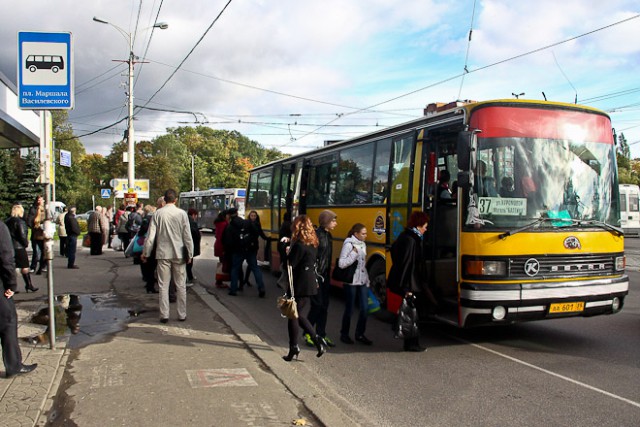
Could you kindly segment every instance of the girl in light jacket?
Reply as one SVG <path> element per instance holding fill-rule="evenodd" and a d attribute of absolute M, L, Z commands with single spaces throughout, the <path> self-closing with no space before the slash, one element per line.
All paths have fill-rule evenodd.
<path fill-rule="evenodd" d="M 367 234 L 367 228 L 362 224 L 356 222 L 352 227 L 343 245 L 338 262 L 339 268 L 346 268 L 354 263 L 358 263 L 351 283 L 344 283 L 343 287 L 345 295 L 345 309 L 342 320 L 341 335 L 340 339 L 343 343 L 350 344 L 354 343 L 349 334 L 352 313 L 354 308 L 354 304 L 357 300 L 359 310 L 359 314 L 355 332 L 355 340 L 367 345 L 371 345 L 372 341 L 368 339 L 365 335 L 367 317 L 368 313 L 367 309 L 368 289 L 370 283 L 366 266 L 366 246 L 365 241 Z"/>

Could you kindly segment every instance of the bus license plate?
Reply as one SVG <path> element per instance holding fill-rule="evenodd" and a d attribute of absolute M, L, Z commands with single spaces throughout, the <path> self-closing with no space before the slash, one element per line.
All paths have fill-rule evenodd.
<path fill-rule="evenodd" d="M 567 303 L 556 303 L 550 305 L 549 313 L 563 313 L 576 312 L 580 312 L 584 310 L 584 302 L 569 302 Z"/>

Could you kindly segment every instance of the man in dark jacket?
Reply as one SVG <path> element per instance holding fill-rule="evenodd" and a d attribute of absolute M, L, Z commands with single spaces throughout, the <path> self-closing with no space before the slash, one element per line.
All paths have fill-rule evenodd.
<path fill-rule="evenodd" d="M 332 238 L 331 231 L 337 226 L 337 216 L 332 210 L 324 210 L 319 215 L 319 225 L 316 229 L 319 245 L 317 251 L 316 272 L 319 289 L 317 294 L 311 297 L 311 306 L 308 318 L 309 322 L 314 325 L 318 335 L 323 338 L 328 346 L 333 347 L 335 346 L 331 339 L 326 336 L 326 326 L 328 315 L 328 309 L 330 297 L 330 273 L 332 258 Z M 305 339 L 308 345 L 313 346 L 314 343 L 311 335 L 305 334 Z"/>
<path fill-rule="evenodd" d="M 3 285 L 3 293 L 0 297 L 0 341 L 2 345 L 2 355 L 5 368 L 5 377 L 9 378 L 15 375 L 27 373 L 33 371 L 38 364 L 26 365 L 22 364 L 22 356 L 18 341 L 17 326 L 17 314 L 13 297 L 17 287 L 14 256 L 14 250 L 11 237 L 8 229 L 4 222 L 0 222 L 0 275 Z"/>
<path fill-rule="evenodd" d="M 225 229 L 223 236 L 223 242 L 225 253 L 230 252 L 232 261 L 231 274 L 231 281 L 229 295 L 233 296 L 237 295 L 239 278 L 242 278 L 242 265 L 246 259 L 248 262 L 248 268 L 250 268 L 256 280 L 260 299 L 266 296 L 262 273 L 258 265 L 255 257 L 249 256 L 250 247 L 252 239 L 257 239 L 257 230 L 252 224 L 250 220 L 246 220 L 239 217 L 236 208 L 229 209 L 230 223 Z"/>
<path fill-rule="evenodd" d="M 68 263 L 68 269 L 78 269 L 79 267 L 75 264 L 77 245 L 77 240 L 81 232 L 80 227 L 76 218 L 76 207 L 71 207 L 68 212 L 65 216 L 65 226 L 67 234 L 67 247 L 66 247 Z"/>

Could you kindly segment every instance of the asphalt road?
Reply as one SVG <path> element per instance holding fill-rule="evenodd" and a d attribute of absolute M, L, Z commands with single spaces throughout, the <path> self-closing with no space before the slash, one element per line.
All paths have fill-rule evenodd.
<path fill-rule="evenodd" d="M 422 342 L 430 348 L 424 353 L 405 353 L 400 351 L 402 343 L 393 339 L 389 324 L 373 318 L 368 321 L 367 336 L 375 342 L 373 346 L 340 344 L 318 360 L 313 348 L 303 348 L 300 361 L 290 364 L 300 375 L 313 376 L 343 409 L 359 415 L 364 425 L 394 426 L 407 425 L 436 426 L 529 426 L 534 425 L 575 426 L 635 426 L 640 424 L 640 294 L 638 287 L 640 259 L 640 239 L 627 239 L 628 273 L 631 279 L 631 288 L 622 311 L 615 315 L 590 318 L 572 318 L 462 331 L 445 325 L 431 324 L 423 333 Z M 243 295 L 233 298 L 220 291 L 220 300 L 265 341 L 286 355 L 287 341 L 286 323 L 278 314 L 274 301 L 280 292 L 275 285 L 275 278 L 266 272 L 267 299 L 258 299 L 256 287 L 246 288 Z M 337 292 L 331 302 L 328 332 L 331 337 L 338 338 L 343 305 Z M 206 248 L 202 257 L 197 260 L 195 271 L 200 280 L 211 280 L 214 264 L 211 248 Z M 206 234 L 203 243 L 212 247 L 213 237 Z"/>

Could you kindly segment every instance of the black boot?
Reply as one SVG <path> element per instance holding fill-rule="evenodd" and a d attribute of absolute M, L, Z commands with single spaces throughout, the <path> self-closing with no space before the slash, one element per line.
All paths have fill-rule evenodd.
<path fill-rule="evenodd" d="M 318 335 L 316 335 L 313 340 L 318 352 L 315 357 L 320 357 L 326 352 L 326 348 L 327 348 L 323 338 Z"/>
<path fill-rule="evenodd" d="M 31 280 L 30 274 L 28 273 L 24 274 L 23 272 L 22 276 L 25 283 L 25 287 L 27 294 L 29 291 L 34 292 L 38 291 L 39 288 L 34 287 Z"/>
<path fill-rule="evenodd" d="M 283 356 L 283 359 L 288 362 L 292 360 L 295 357 L 297 359 L 300 352 L 300 349 L 298 345 L 293 345 L 295 346 L 290 346 L 289 353 L 285 356 Z"/>

